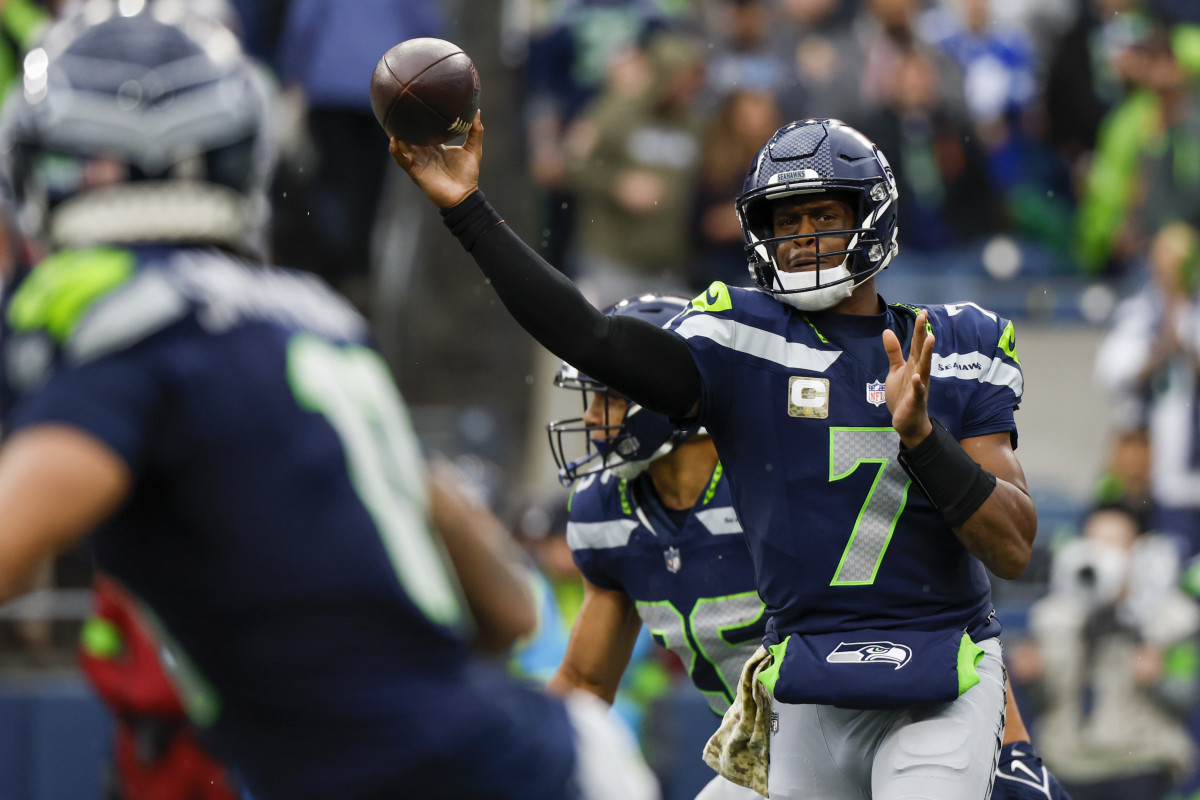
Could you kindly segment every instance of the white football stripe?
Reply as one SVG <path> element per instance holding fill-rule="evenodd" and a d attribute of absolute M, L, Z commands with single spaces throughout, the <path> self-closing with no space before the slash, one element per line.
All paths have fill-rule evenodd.
<path fill-rule="evenodd" d="M 741 534 L 743 530 L 732 507 L 719 507 L 704 510 L 695 514 L 696 519 L 700 521 L 707 528 L 710 533 L 715 535 L 730 534 Z"/>
<path fill-rule="evenodd" d="M 188 303 L 161 273 L 145 272 L 98 302 L 77 325 L 65 349 L 66 356 L 71 363 L 80 364 L 128 347 L 183 318 L 189 311 Z"/>
<path fill-rule="evenodd" d="M 621 519 L 592 523 L 582 523 L 568 522 L 567 540 L 571 550 L 612 548 L 627 545 L 633 531 L 639 526 L 637 520 Z"/>
<path fill-rule="evenodd" d="M 840 355 L 841 351 L 822 351 L 800 343 L 786 341 L 784 337 L 741 323 L 707 314 L 698 314 L 684 319 L 676 329 L 679 335 L 688 339 L 697 337 L 704 338 L 724 347 L 773 362 L 790 369 L 801 369 L 821 373 L 834 363 Z"/>
<path fill-rule="evenodd" d="M 1008 386 L 1019 399 L 1023 393 L 1023 377 L 1020 369 L 998 358 L 991 358 L 978 352 L 969 353 L 953 353 L 945 355 L 934 354 L 931 366 L 931 378 L 972 380 L 995 385 Z"/>

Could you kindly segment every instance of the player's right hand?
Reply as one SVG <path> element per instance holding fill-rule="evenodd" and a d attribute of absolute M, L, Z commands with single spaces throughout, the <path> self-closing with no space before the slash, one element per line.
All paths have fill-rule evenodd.
<path fill-rule="evenodd" d="M 449 208 L 458 204 L 477 189 L 482 153 L 483 126 L 481 120 L 481 112 L 477 112 L 476 116 L 462 146 L 449 146 L 443 145 L 427 146 L 411 145 L 391 136 L 389 147 L 389 152 L 394 160 L 439 208 Z"/>
<path fill-rule="evenodd" d="M 893 426 L 897 431 L 906 447 L 914 447 L 933 431 L 927 407 L 932 355 L 935 340 L 933 334 L 926 330 L 927 312 L 922 309 L 916 318 L 909 356 L 905 358 L 897 335 L 892 330 L 885 330 L 882 337 L 885 350 L 889 360 L 889 371 L 885 381 L 885 391 L 886 403 L 893 416 Z"/>

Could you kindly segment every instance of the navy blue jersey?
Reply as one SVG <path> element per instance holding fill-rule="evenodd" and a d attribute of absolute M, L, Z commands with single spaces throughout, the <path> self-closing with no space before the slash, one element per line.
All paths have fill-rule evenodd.
<path fill-rule="evenodd" d="M 700 421 L 712 436 L 728 473 L 735 508 L 748 536 L 761 594 L 771 616 L 769 643 L 788 633 L 821 633 L 867 629 L 968 630 L 977 638 L 995 634 L 989 581 L 982 563 L 967 551 L 931 504 L 912 484 L 896 459 L 899 443 L 883 393 L 888 364 L 880 337 L 885 326 L 895 331 L 907 352 L 917 309 L 894 305 L 875 317 L 799 313 L 759 290 L 730 288 L 718 283 L 666 327 L 686 341 L 702 378 Z M 958 439 L 1005 431 L 1015 436 L 1014 412 L 1024 388 L 1010 323 L 972 304 L 930 306 L 928 321 L 936 337 L 928 410 Z"/>
<path fill-rule="evenodd" d="M 722 714 L 733 700 L 743 664 L 754 653 L 762 638 L 766 621 L 763 603 L 755 589 L 755 576 L 742 528 L 732 508 L 728 481 L 719 463 L 707 488 L 676 531 L 661 522 L 656 525 L 646 504 L 640 502 L 632 484 L 607 472 L 587 476 L 577 483 L 572 496 L 567 536 L 577 565 L 588 580 L 601 588 L 622 591 L 633 600 L 641 618 L 658 643 L 677 654 L 714 711 Z M 634 481 L 649 482 L 645 472 Z"/>
<path fill-rule="evenodd" d="M 213 249 L 67 251 L 49 258 L 8 296 L 3 372 L 10 396 L 22 396 L 6 413 L 7 433 L 47 422 L 76 426 L 106 443 L 127 463 L 135 478 L 131 496 L 92 539 L 98 564 L 144 602 L 158 625 L 190 713 L 224 749 L 258 798 L 425 796 L 518 798 L 562 795 L 574 764 L 571 730 L 562 703 L 518 687 L 497 671 L 472 662 L 460 635 L 467 624 L 465 605 L 428 524 L 423 467 L 407 413 L 381 358 L 365 344 L 366 324 L 350 306 L 309 275 L 249 266 Z M 517 775 L 512 763 L 538 765 Z"/>

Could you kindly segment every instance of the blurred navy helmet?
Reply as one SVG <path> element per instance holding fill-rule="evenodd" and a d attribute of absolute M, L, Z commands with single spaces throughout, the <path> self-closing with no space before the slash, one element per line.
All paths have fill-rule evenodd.
<path fill-rule="evenodd" d="M 212 16 L 195 12 L 186 0 L 88 0 L 72 9 L 25 58 L 23 86 L 9 96 L 0 123 L 5 175 L 23 230 L 52 250 L 92 245 L 161 242 L 221 245 L 253 255 L 264 254 L 269 209 L 267 191 L 274 164 L 266 90 L 258 70 L 231 31 Z"/>
<path fill-rule="evenodd" d="M 559 470 L 559 480 L 566 486 L 581 476 L 610 469 L 619 477 L 629 479 L 637 476 L 654 460 L 668 454 L 689 437 L 698 432 L 698 428 L 680 429 L 664 416 L 650 411 L 629 400 L 624 418 L 615 424 L 589 425 L 580 417 L 551 422 L 547 427 L 551 450 Z M 611 316 L 634 316 L 660 328 L 691 305 L 685 297 L 661 294 L 643 294 L 626 298 L 605 309 L 604 313 Z M 609 391 L 606 386 L 565 363 L 554 379 L 556 386 L 581 392 L 585 412 L 590 402 L 589 393 Z"/>
<path fill-rule="evenodd" d="M 757 284 L 783 302 L 805 311 L 826 310 L 849 296 L 854 288 L 887 266 L 898 251 L 897 205 L 898 195 L 894 174 L 881 150 L 860 132 L 836 119 L 806 119 L 781 127 L 760 149 L 748 171 L 736 209 L 743 232 L 752 273 Z M 799 195 L 812 196 L 828 193 L 848 202 L 854 214 L 855 228 L 804 234 L 818 238 L 817 266 L 813 271 L 787 273 L 776 262 L 777 245 L 783 240 L 799 238 L 800 234 L 774 237 L 771 209 L 774 201 Z M 825 250 L 820 240 L 833 236 L 849 239 L 844 248 Z"/>

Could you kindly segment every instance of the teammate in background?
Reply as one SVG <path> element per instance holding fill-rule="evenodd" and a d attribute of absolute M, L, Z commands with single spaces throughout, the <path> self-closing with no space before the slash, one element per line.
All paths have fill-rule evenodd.
<path fill-rule="evenodd" d="M 1005 579 L 1018 576 L 1029 562 L 1037 513 L 1013 449 L 1023 382 L 1011 323 L 971 303 L 922 308 L 887 304 L 876 294 L 874 277 L 896 254 L 896 183 L 882 153 L 860 133 L 836 120 L 806 120 L 783 126 L 754 159 L 737 206 L 759 288 L 742 290 L 716 283 L 665 330 L 628 316 L 605 316 L 516 236 L 477 189 L 484 128 L 478 116 L 462 147 L 415 147 L 393 139 L 392 156 L 436 205 L 517 321 L 560 358 L 642 407 L 706 428 L 720 455 L 769 618 L 757 680 L 772 696 L 769 774 L 761 756 L 741 779 L 768 783 L 772 798 L 972 800 L 989 796 L 1001 747 L 1005 700 L 1004 674 L 986 567 Z M 747 680 L 738 694 L 755 691 Z"/>
<path fill-rule="evenodd" d="M 584 579 L 585 599 L 563 660 L 548 687 L 559 691 L 580 687 L 611 703 L 642 624 L 680 659 L 716 714 L 724 714 L 734 697 L 743 664 L 755 654 L 765 626 L 764 606 L 756 591 L 753 564 L 731 503 L 729 487 L 710 436 L 701 431 L 678 429 L 664 417 L 632 403 L 564 363 L 555 385 L 584 394 L 584 416 L 552 423 L 547 428 L 562 482 L 574 482 L 567 538 Z M 1010 689 L 1007 693 L 1006 732 L 991 800 L 1070 800 L 1034 750 Z M 688 308 L 689 301 L 681 297 L 652 294 L 628 297 L 605 310 L 608 315 L 632 316 L 661 327 Z M 717 776 L 696 800 L 753 800 L 760 795 Z"/>
<path fill-rule="evenodd" d="M 766 623 L 763 604 L 755 590 L 754 571 L 741 529 L 731 506 L 730 491 L 710 436 L 694 429 L 680 430 L 664 417 L 626 401 L 564 363 L 556 385 L 583 393 L 584 416 L 552 423 L 548 427 L 561 481 L 575 484 L 570 503 L 567 539 L 583 578 L 585 596 L 562 662 L 546 688 L 565 693 L 573 688 L 584 689 L 612 704 L 643 623 L 661 644 L 676 654 L 715 713 L 722 715 L 733 699 L 742 666 L 760 644 Z M 690 305 L 686 298 L 649 294 L 627 298 L 608 308 L 607 314 L 633 317 L 661 327 Z M 699 796 L 707 800 L 754 800 L 760 795 L 717 776 Z"/>
<path fill-rule="evenodd" d="M 630 739 L 613 732 L 602 704 L 581 692 L 565 701 L 516 686 L 499 666 L 473 658 L 467 640 L 497 652 L 531 629 L 534 614 L 524 571 L 496 520 L 468 504 L 454 485 L 423 466 L 405 406 L 381 357 L 368 346 L 365 320 L 316 278 L 255 263 L 271 161 L 258 75 L 228 30 L 169 1 L 121 8 L 104 0 L 54 26 L 26 64 L 24 91 L 12 95 L 0 127 L 18 214 L 51 255 L 5 287 L 2 330 L 5 441 L 0 448 L 0 602 L 19 592 L 34 564 L 90 533 L 98 566 L 148 606 L 185 706 L 257 800 L 402 797 L 509 798 L 653 798 L 658 789 Z"/>

